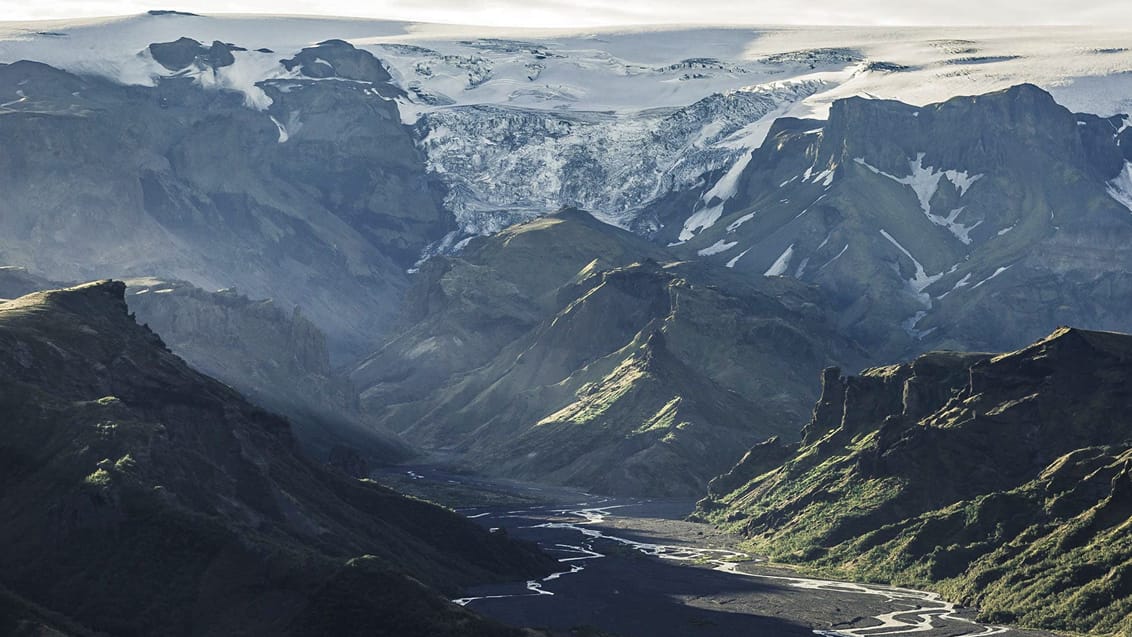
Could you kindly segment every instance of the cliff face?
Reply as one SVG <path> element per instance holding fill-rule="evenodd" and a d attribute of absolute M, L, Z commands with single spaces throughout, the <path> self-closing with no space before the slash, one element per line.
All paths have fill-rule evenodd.
<path fill-rule="evenodd" d="M 1132 556 L 1128 548 L 1132 454 L 1132 397 L 1126 383 L 1132 371 L 1132 336 L 1064 328 L 1026 348 L 1005 355 L 929 353 L 910 363 L 868 370 L 856 377 L 842 377 L 835 369 L 825 372 L 823 392 L 799 447 L 760 463 L 747 461 L 716 482 L 711 496 L 700 503 L 700 515 L 743 532 L 755 546 L 779 559 L 826 568 L 849 576 L 935 586 L 967 604 L 979 606 L 985 618 L 1052 628 L 1105 633 L 1131 629 L 1132 592 L 1126 575 Z M 768 456 L 765 445 L 749 456 Z"/>
<path fill-rule="evenodd" d="M 0 602 L 33 623 L 128 635 L 329 634 L 507 635 L 516 633 L 485 622 L 440 597 L 474 581 L 523 577 L 553 564 L 546 558 L 481 529 L 454 514 L 312 464 L 298 455 L 286 421 L 248 403 L 233 390 L 194 371 L 168 351 L 159 338 L 127 317 L 124 284 L 106 281 L 65 290 L 37 293 L 0 305 L 0 439 L 0 513 L 6 521 L 0 532 L 0 586 L 7 590 Z"/>

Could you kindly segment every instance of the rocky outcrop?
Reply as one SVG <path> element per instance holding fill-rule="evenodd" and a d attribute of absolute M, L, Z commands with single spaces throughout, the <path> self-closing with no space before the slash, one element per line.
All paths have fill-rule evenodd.
<path fill-rule="evenodd" d="M 210 46 L 206 47 L 194 39 L 183 37 L 175 41 L 162 43 L 153 43 L 149 45 L 148 50 L 153 59 L 170 71 L 180 71 L 194 65 L 204 68 L 217 69 L 234 64 L 235 60 L 232 51 L 234 47 L 215 40 Z"/>
<path fill-rule="evenodd" d="M 342 40 L 328 40 L 311 47 L 304 48 L 292 58 L 280 63 L 288 70 L 298 69 L 304 76 L 314 78 L 339 78 L 377 85 L 387 84 L 391 80 L 391 76 L 382 63 L 367 51 L 361 50 Z M 384 91 L 396 90 L 391 87 L 384 87 Z"/>
<path fill-rule="evenodd" d="M 123 283 L 103 281 L 70 289 L 37 293 L 0 305 L 0 477 L 0 606 L 26 627 L 82 628 L 81 633 L 153 635 L 226 634 L 272 635 L 365 634 L 434 635 L 516 635 L 520 633 L 485 621 L 441 597 L 473 581 L 522 578 L 553 566 L 553 561 L 439 508 L 323 468 L 298 456 L 286 421 L 246 402 L 233 390 L 194 371 L 166 349 L 158 337 L 128 317 Z"/>
<path fill-rule="evenodd" d="M 1132 374 L 1132 335 L 1062 328 L 1021 351 L 998 355 L 939 352 L 927 354 L 910 363 L 866 370 L 859 376 L 843 378 L 834 370 L 826 371 L 823 392 L 801 446 L 775 467 L 751 462 L 735 467 L 700 506 L 700 515 L 738 529 L 774 558 L 830 568 L 846 576 L 937 587 L 959 601 L 979 607 L 985 619 L 1101 634 L 1128 630 L 1132 595 L 1123 575 L 1132 556 L 1128 549 L 1127 469 L 1132 449 L 1132 422 L 1127 384 Z M 766 456 L 763 446 L 752 451 L 752 457 Z"/>

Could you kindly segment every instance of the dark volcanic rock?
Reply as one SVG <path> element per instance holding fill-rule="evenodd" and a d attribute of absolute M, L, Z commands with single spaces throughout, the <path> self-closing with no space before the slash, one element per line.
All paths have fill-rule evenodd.
<path fill-rule="evenodd" d="M 195 64 L 204 67 L 216 69 L 234 64 L 235 60 L 231 46 L 215 40 L 209 48 L 194 39 L 183 37 L 175 41 L 163 43 L 154 43 L 149 45 L 150 54 L 160 64 L 171 71 L 179 71 Z"/>
<path fill-rule="evenodd" d="M 516 579 L 549 568 L 554 562 L 442 509 L 324 469 L 296 454 L 286 421 L 249 404 L 229 388 L 194 371 L 166 349 L 159 338 L 127 317 L 123 283 L 105 281 L 65 290 L 38 293 L 0 305 L 0 516 L 0 608 L 36 625 L 134 635 L 220 635 L 517 635 L 446 601 L 432 586 L 450 596 L 462 585 L 487 579 Z"/>
<path fill-rule="evenodd" d="M 361 50 L 342 40 L 330 40 L 319 43 L 317 46 L 305 48 L 291 59 L 281 62 L 289 70 L 298 67 L 304 76 L 314 78 L 327 78 L 334 77 L 378 84 L 388 83 L 391 77 L 383 65 L 371 53 Z"/>

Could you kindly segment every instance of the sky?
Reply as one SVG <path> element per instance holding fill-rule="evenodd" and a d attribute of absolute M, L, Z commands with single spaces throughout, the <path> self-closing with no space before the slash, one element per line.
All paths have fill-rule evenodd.
<path fill-rule="evenodd" d="M 958 25 L 1058 25 L 1081 24 L 1123 26 L 1132 25 L 1132 14 L 1127 10 L 1128 0 L 696 0 L 370 0 L 359 2 L 355 0 L 159 0 L 169 4 L 159 5 L 143 0 L 0 0 L 0 20 L 29 20 L 137 14 L 150 9 L 172 9 L 202 13 L 252 13 L 330 15 L 500 26 L 556 27 L 677 23 L 745 24 Z"/>

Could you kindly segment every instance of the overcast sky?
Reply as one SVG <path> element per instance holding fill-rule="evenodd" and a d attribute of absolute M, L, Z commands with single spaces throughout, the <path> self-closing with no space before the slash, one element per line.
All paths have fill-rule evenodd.
<path fill-rule="evenodd" d="M 139 0 L 0 0 L 0 20 L 14 20 L 134 14 L 153 8 L 174 9 L 205 13 L 232 12 L 352 16 L 508 26 L 580 26 L 673 23 L 756 24 L 1001 25 L 1024 24 L 1093 24 L 1123 26 L 1132 24 L 1128 0 L 621 0 L 368 0 L 362 2 L 343 0 L 163 0 L 161 5 Z"/>

